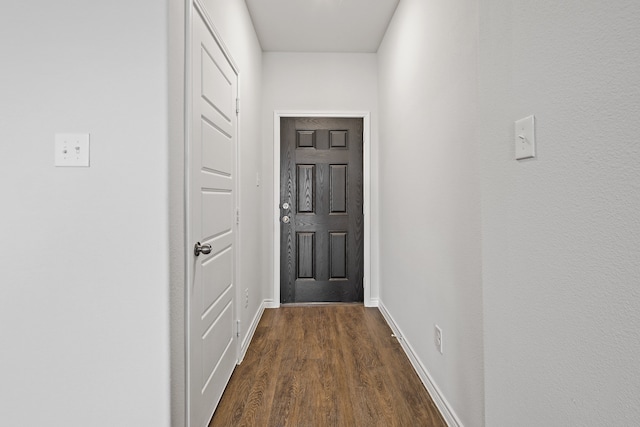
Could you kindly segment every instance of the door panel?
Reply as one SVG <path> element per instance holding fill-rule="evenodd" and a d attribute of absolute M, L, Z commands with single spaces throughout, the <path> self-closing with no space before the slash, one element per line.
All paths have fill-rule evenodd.
<path fill-rule="evenodd" d="M 300 279 L 315 279 L 315 233 L 311 232 L 297 232 L 298 273 L 297 278 Z"/>
<path fill-rule="evenodd" d="M 329 212 L 334 214 L 347 213 L 347 202 L 346 197 L 348 192 L 347 185 L 347 176 L 348 172 L 347 165 L 330 165 L 330 205 Z"/>
<path fill-rule="evenodd" d="M 281 221 L 281 302 L 350 302 L 363 301 L 363 119 L 333 118 L 281 118 L 281 214 L 290 218 L 289 223 Z M 285 209 L 285 202 L 290 207 Z"/>
<path fill-rule="evenodd" d="M 297 169 L 298 183 L 297 187 L 298 213 L 314 213 L 315 197 L 315 165 L 297 165 Z"/>
<path fill-rule="evenodd" d="M 330 279 L 343 279 L 347 278 L 347 258 L 348 254 L 347 247 L 347 232 L 331 232 L 330 235 Z"/>
<path fill-rule="evenodd" d="M 235 225 L 234 221 L 235 191 L 236 116 L 235 107 L 237 76 L 213 37 L 201 15 L 195 9 L 193 18 L 192 61 L 192 108 L 191 137 L 189 143 L 189 199 L 188 203 L 191 280 L 188 299 L 189 315 L 189 424 L 193 427 L 207 426 L 236 364 L 235 325 L 234 317 L 235 299 Z M 192 249 L 196 242 L 211 246 L 210 253 L 194 254 Z"/>
<path fill-rule="evenodd" d="M 233 163 L 234 145 L 229 143 L 229 136 L 207 122 L 203 120 L 203 126 L 202 130 L 203 138 L 202 154 L 203 158 L 203 167 L 207 170 L 222 176 L 229 177 L 232 171 L 227 168 Z"/>

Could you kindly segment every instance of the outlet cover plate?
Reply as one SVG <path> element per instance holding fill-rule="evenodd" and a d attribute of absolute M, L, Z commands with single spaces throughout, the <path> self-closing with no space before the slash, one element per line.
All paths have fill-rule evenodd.
<path fill-rule="evenodd" d="M 515 156 L 516 160 L 526 159 L 535 157 L 535 119 L 533 115 L 515 121 L 515 133 L 514 137 L 515 149 Z"/>
<path fill-rule="evenodd" d="M 55 160 L 55 166 L 66 167 L 90 167 L 89 159 L 90 137 L 89 133 L 83 134 L 77 134 L 61 133 L 59 134 L 55 134 L 55 152 L 54 156 Z"/>

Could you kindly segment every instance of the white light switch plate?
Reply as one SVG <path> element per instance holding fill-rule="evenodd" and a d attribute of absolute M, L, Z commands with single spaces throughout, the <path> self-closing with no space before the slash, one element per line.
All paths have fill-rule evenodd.
<path fill-rule="evenodd" d="M 534 116 L 532 115 L 515 122 L 515 133 L 514 137 L 515 149 L 515 157 L 517 160 L 531 158 L 535 158 L 535 129 Z"/>
<path fill-rule="evenodd" d="M 89 148 L 90 134 L 55 134 L 55 166 L 68 167 L 89 167 Z"/>

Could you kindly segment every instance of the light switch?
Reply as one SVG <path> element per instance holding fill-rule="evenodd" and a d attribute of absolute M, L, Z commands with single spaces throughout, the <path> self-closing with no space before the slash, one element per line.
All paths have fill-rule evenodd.
<path fill-rule="evenodd" d="M 531 158 L 535 158 L 535 137 L 534 116 L 532 115 L 515 122 L 515 157 L 517 160 Z"/>
<path fill-rule="evenodd" d="M 55 166 L 66 167 L 90 167 L 89 160 L 90 134 L 55 134 Z"/>

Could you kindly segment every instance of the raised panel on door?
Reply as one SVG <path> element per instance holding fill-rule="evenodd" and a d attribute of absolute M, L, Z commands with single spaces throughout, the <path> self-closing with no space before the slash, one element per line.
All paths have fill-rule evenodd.
<path fill-rule="evenodd" d="M 347 263 L 348 254 L 347 245 L 347 232 L 330 232 L 330 264 L 329 268 L 330 274 L 330 279 L 339 279 L 343 280 L 347 278 Z"/>
<path fill-rule="evenodd" d="M 281 251 L 280 255 L 281 283 L 281 302 L 350 302 L 363 300 L 363 235 L 363 119 L 323 118 L 281 118 L 281 186 L 280 190 L 281 206 L 289 206 L 289 209 L 281 209 L 281 214 L 290 218 L 289 222 L 281 222 Z"/>
<path fill-rule="evenodd" d="M 190 256 L 193 261 L 190 265 L 191 282 L 188 294 L 189 322 L 188 344 L 189 348 L 189 426 L 199 427 L 207 425 L 236 364 L 234 307 L 235 301 L 235 225 L 234 221 L 235 189 L 236 118 L 235 114 L 236 74 L 215 40 L 205 21 L 195 8 L 193 20 L 192 61 L 192 120 L 190 125 L 191 135 L 189 142 L 189 195 L 188 206 L 190 246 L 197 242 L 211 248 L 209 253 L 203 252 L 196 256 L 191 246 Z"/>
<path fill-rule="evenodd" d="M 298 274 L 297 275 L 297 279 L 315 279 L 316 252 L 315 249 L 315 233 L 311 232 L 299 232 L 297 235 L 297 246 L 296 244 L 297 258 L 296 256 Z"/>
<path fill-rule="evenodd" d="M 330 194 L 330 214 L 347 214 L 347 205 L 348 183 L 347 177 L 348 169 L 348 165 L 330 165 L 330 186 L 329 190 Z"/>
<path fill-rule="evenodd" d="M 313 214 L 315 206 L 315 165 L 297 165 L 297 204 L 297 214 Z"/>

